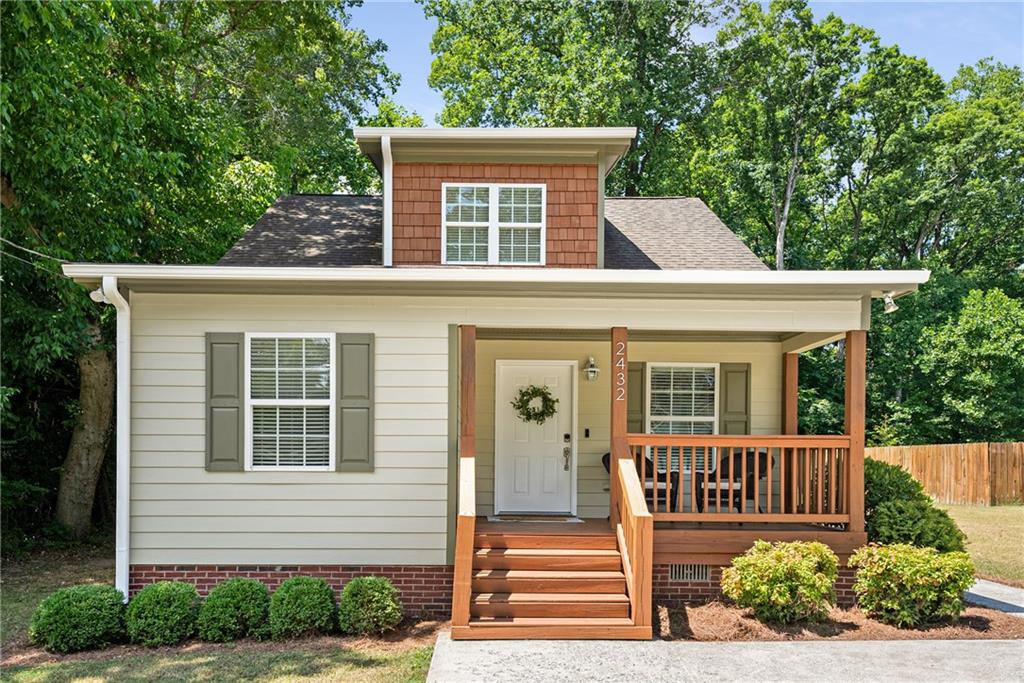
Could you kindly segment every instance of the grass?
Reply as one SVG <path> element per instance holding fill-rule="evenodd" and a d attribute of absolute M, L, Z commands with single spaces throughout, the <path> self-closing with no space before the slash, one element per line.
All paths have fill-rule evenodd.
<path fill-rule="evenodd" d="M 1020 586 L 1024 586 L 1024 530 L 1024 506 L 1007 505 L 990 507 L 959 505 L 943 505 L 967 536 L 966 546 L 975 564 L 978 575 L 993 580 Z"/>
<path fill-rule="evenodd" d="M 73 551 L 36 553 L 21 560 L 5 562 L 0 580 L 0 643 L 2 658 L 1 680 L 22 683 L 58 683 L 64 681 L 191 681 L 195 680 L 318 681 L 350 681 L 359 682 L 424 681 L 430 664 L 434 627 L 428 622 L 406 629 L 390 639 L 362 639 L 331 637 L 285 642 L 243 642 L 226 645 L 192 642 L 181 647 L 150 650 L 130 645 L 66 656 L 53 655 L 33 647 L 26 636 L 34 608 L 47 594 L 60 587 L 82 583 L 113 582 L 113 552 L 106 547 Z"/>

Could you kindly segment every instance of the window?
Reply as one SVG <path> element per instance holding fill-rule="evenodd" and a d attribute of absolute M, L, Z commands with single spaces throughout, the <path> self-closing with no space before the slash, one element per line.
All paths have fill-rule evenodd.
<path fill-rule="evenodd" d="M 520 184 L 510 185 L 462 184 L 443 184 L 444 202 L 442 224 L 442 236 L 444 245 L 443 264 L 502 264 L 543 265 L 545 254 L 544 246 L 545 218 L 545 186 Z"/>
<path fill-rule="evenodd" d="M 330 470 L 334 468 L 334 411 L 335 383 L 333 377 L 335 354 L 333 335 L 325 334 L 247 334 L 246 371 L 247 467 L 254 469 Z"/>
<path fill-rule="evenodd" d="M 649 366 L 647 399 L 648 403 L 647 416 L 649 433 L 687 435 L 716 434 L 718 430 L 718 366 L 714 364 L 677 364 L 653 364 Z M 656 448 L 654 453 L 659 469 L 665 469 L 669 457 L 674 471 L 678 466 L 680 454 L 683 459 L 683 469 L 688 472 L 691 468 L 692 449 Z M 703 455 L 703 449 L 698 449 L 698 463 Z"/>

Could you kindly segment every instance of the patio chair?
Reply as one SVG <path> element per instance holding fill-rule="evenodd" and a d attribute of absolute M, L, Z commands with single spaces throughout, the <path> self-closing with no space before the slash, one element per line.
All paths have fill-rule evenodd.
<path fill-rule="evenodd" d="M 754 501 L 759 513 L 761 511 L 760 500 L 755 500 L 754 485 L 755 481 L 754 464 L 755 452 L 758 459 L 758 480 L 766 480 L 774 466 L 774 455 L 770 459 L 767 449 L 744 448 L 727 448 L 717 465 L 718 469 L 713 478 L 709 475 L 707 483 L 708 501 L 709 507 L 714 503 L 716 512 L 723 507 L 734 509 L 739 513 L 743 512 L 747 501 Z M 696 503 L 698 512 L 704 512 L 705 485 L 703 471 L 695 472 L 697 498 Z M 746 479 L 743 478 L 743 461 L 746 457 Z M 717 481 L 720 472 L 722 481 Z"/>
<path fill-rule="evenodd" d="M 655 492 L 657 489 L 659 500 L 664 500 L 666 493 L 666 486 L 670 483 L 673 494 L 670 501 L 670 511 L 674 513 L 677 509 L 677 497 L 676 493 L 679 489 L 679 471 L 669 471 L 666 483 L 666 471 L 662 469 L 657 469 L 651 457 L 646 456 L 645 470 L 649 477 L 645 481 L 642 477 L 642 470 L 639 458 L 636 462 L 637 473 L 644 487 L 645 498 L 650 510 L 654 511 Z M 602 463 L 606 471 L 610 474 L 611 453 L 605 453 L 602 457 Z M 657 487 L 652 477 L 657 471 Z"/>

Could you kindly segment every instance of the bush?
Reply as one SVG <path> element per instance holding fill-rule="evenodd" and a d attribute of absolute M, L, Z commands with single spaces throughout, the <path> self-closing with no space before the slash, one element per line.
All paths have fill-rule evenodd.
<path fill-rule="evenodd" d="M 742 607 L 751 608 L 758 619 L 765 622 L 788 623 L 803 620 L 823 618 L 835 601 L 834 586 L 838 573 L 838 559 L 831 549 L 819 542 L 782 542 L 774 544 L 758 540 L 744 555 L 734 558 L 731 566 L 723 571 L 721 585 L 723 593 Z"/>
<path fill-rule="evenodd" d="M 867 521 L 867 531 L 869 540 L 874 543 L 904 543 L 922 547 L 931 547 L 943 552 L 964 550 L 965 535 L 945 511 L 937 508 L 928 500 L 895 500 L 880 504 Z"/>
<path fill-rule="evenodd" d="M 864 468 L 865 490 L 865 515 L 869 520 L 875 509 L 882 504 L 891 501 L 930 501 L 921 483 L 901 467 L 883 462 L 870 458 L 865 458 Z"/>
<path fill-rule="evenodd" d="M 198 634 L 201 639 L 216 642 L 227 642 L 246 637 L 263 638 L 269 634 L 269 617 L 270 597 L 266 586 L 257 580 L 245 578 L 234 578 L 219 584 L 210 592 L 200 609 L 197 622 Z"/>
<path fill-rule="evenodd" d="M 112 586 L 97 584 L 91 584 L 64 588 L 56 591 L 43 600 L 32 617 L 29 633 L 31 641 L 53 652 L 66 653 L 103 647 L 123 640 L 125 632 L 123 594 Z"/>
<path fill-rule="evenodd" d="M 850 560 L 850 566 L 857 568 L 854 587 L 860 607 L 870 616 L 886 623 L 901 627 L 913 627 L 942 620 L 958 618 L 963 609 L 962 592 L 971 586 L 974 580 L 974 568 L 969 556 L 963 552 L 940 553 L 933 548 L 921 548 L 903 544 L 886 546 L 870 545 L 857 550 Z"/>
<path fill-rule="evenodd" d="M 331 633 L 335 622 L 336 610 L 333 591 L 324 579 L 299 576 L 285 580 L 272 596 L 270 607 L 270 629 L 273 639 L 279 639 Z"/>
<path fill-rule="evenodd" d="M 364 635 L 373 633 L 380 634 L 394 629 L 403 619 L 403 611 L 397 590 L 387 578 L 369 576 L 352 579 L 344 586 L 339 607 L 339 625 L 342 632 Z"/>
<path fill-rule="evenodd" d="M 132 642 L 148 646 L 173 645 L 179 643 L 194 635 L 200 599 L 195 587 L 188 583 L 168 581 L 163 581 L 148 585 L 133 598 L 127 609 L 126 622 L 128 635 Z"/>

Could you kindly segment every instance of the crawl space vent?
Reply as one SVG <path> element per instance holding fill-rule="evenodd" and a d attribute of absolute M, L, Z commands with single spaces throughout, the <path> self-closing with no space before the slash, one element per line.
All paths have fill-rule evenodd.
<path fill-rule="evenodd" d="M 669 568 L 669 577 L 671 581 L 708 581 L 710 578 L 710 565 L 702 564 L 671 564 Z"/>

